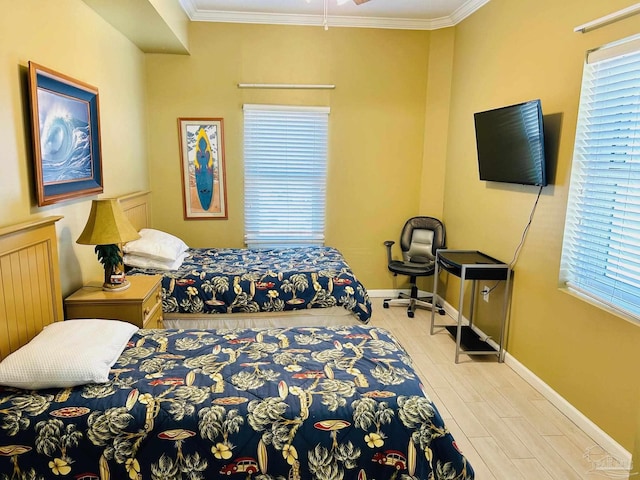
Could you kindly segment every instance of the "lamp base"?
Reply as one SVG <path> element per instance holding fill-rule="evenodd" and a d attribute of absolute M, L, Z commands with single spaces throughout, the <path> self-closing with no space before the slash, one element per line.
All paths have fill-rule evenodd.
<path fill-rule="evenodd" d="M 121 283 L 114 284 L 105 282 L 102 287 L 103 291 L 112 292 L 118 292 L 123 291 L 129 288 L 130 286 L 130 282 L 126 279 Z"/>

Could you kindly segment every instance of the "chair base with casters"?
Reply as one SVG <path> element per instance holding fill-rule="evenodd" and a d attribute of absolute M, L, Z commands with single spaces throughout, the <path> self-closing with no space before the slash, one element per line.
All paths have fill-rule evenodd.
<path fill-rule="evenodd" d="M 396 299 L 384 299 L 383 304 L 384 309 L 393 306 L 407 306 L 407 317 L 414 318 L 416 308 L 422 308 L 430 310 L 435 309 L 439 314 L 444 315 L 444 309 L 439 305 L 433 303 L 433 296 L 423 297 L 418 297 L 417 278 L 434 275 L 435 269 L 435 258 L 437 249 L 445 247 L 445 229 L 441 221 L 435 218 L 422 216 L 411 218 L 406 222 L 401 234 L 400 245 L 402 256 L 402 260 L 393 260 L 392 255 L 392 247 L 396 242 L 389 240 L 384 242 L 387 252 L 388 269 L 395 276 L 399 274 L 409 276 L 411 288 L 410 295 L 402 294 Z"/>
<path fill-rule="evenodd" d="M 414 319 L 415 311 L 418 308 L 427 310 L 431 310 L 434 308 L 432 295 L 418 297 L 418 289 L 415 283 L 415 278 L 412 277 L 411 293 L 408 295 L 404 293 L 399 294 L 398 298 L 392 299 L 383 299 L 383 307 L 388 308 L 392 306 L 407 306 L 407 316 Z M 444 316 L 445 312 L 444 309 L 436 303 L 435 308 L 437 313 Z"/>

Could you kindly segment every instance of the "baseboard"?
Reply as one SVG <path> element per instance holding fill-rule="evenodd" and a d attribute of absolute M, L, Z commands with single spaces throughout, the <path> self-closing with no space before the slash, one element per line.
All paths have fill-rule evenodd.
<path fill-rule="evenodd" d="M 370 298 L 397 298 L 400 293 L 408 293 L 411 291 L 408 289 L 390 289 L 388 290 L 368 290 L 368 294 Z"/>
<path fill-rule="evenodd" d="M 563 414 L 573 422 L 613 459 L 617 465 L 611 466 L 610 473 L 614 470 L 623 469 L 630 471 L 632 467 L 632 454 L 628 451 L 558 393 L 531 371 L 527 368 L 508 352 L 505 352 L 504 363 L 528 383 Z M 399 292 L 404 290 L 377 290 L 369 292 L 370 297 L 375 298 L 379 297 L 390 298 L 396 298 Z M 443 306 L 446 313 L 453 318 L 457 318 L 458 312 L 456 308 L 440 298 L 438 303 Z M 426 295 L 431 292 L 419 292 L 420 295 Z M 466 317 L 462 322 L 468 324 Z"/>

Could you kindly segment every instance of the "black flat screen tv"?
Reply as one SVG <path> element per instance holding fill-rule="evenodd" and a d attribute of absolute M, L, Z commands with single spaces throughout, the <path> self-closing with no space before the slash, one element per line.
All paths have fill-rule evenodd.
<path fill-rule="evenodd" d="M 541 103 L 538 99 L 522 103 L 503 107 L 474 114 L 477 150 L 480 180 L 540 186 L 547 186 L 543 120 Z"/>

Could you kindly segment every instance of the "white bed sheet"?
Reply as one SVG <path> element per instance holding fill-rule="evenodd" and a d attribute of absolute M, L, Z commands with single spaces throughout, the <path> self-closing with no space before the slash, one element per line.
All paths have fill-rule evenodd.
<path fill-rule="evenodd" d="M 357 317 L 349 311 L 339 306 L 327 308 L 297 311 L 249 313 L 193 315 L 176 313 L 165 313 L 163 322 L 164 328 L 195 329 L 261 328 L 266 327 L 276 328 L 281 327 L 314 326 L 329 326 L 361 324 Z"/>

